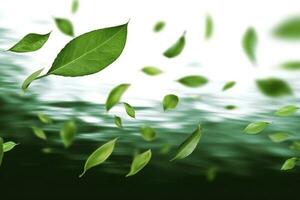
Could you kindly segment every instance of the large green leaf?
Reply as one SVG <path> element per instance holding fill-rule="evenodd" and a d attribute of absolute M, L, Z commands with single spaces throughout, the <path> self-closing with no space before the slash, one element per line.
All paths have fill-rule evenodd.
<path fill-rule="evenodd" d="M 116 138 L 104 144 L 93 152 L 88 158 L 85 163 L 84 167 L 84 171 L 78 176 L 81 177 L 86 173 L 86 171 L 102 163 L 107 160 L 109 156 L 110 156 L 114 149 L 115 144 L 118 138 Z"/>
<path fill-rule="evenodd" d="M 28 52 L 32 52 L 38 50 L 43 47 L 43 46 L 47 41 L 51 33 L 50 31 L 49 33 L 45 34 L 40 34 L 32 33 L 28 34 L 24 37 L 17 43 L 12 47 L 9 50 L 9 51 L 21 53 Z"/>
<path fill-rule="evenodd" d="M 108 96 L 107 100 L 106 101 L 106 111 L 108 111 L 114 106 L 119 103 L 120 100 L 125 91 L 127 90 L 130 85 L 131 84 L 121 84 L 112 89 Z"/>
<path fill-rule="evenodd" d="M 66 122 L 63 126 L 60 132 L 60 135 L 62 140 L 65 147 L 67 148 L 73 143 L 76 133 L 76 126 L 75 122 L 71 120 L 71 121 Z"/>
<path fill-rule="evenodd" d="M 179 146 L 175 155 L 171 160 L 171 161 L 179 159 L 182 159 L 190 155 L 196 148 L 201 138 L 202 134 L 202 129 L 200 125 L 200 123 L 197 128 L 183 143 Z"/>
<path fill-rule="evenodd" d="M 150 149 L 140 154 L 136 155 L 135 156 L 132 162 L 130 172 L 125 176 L 127 177 L 135 175 L 137 173 L 145 167 L 149 162 L 151 158 L 152 154 Z"/>
<path fill-rule="evenodd" d="M 173 58 L 177 56 L 181 53 L 184 48 L 185 44 L 185 32 L 175 43 L 164 52 L 164 56 L 168 58 Z"/>
<path fill-rule="evenodd" d="M 248 28 L 245 33 L 242 40 L 242 45 L 245 53 L 252 63 L 255 63 L 256 61 L 256 57 L 255 52 L 257 44 L 257 35 L 255 30 L 253 29 L 255 28 Z"/>
<path fill-rule="evenodd" d="M 208 79 L 206 77 L 202 76 L 194 75 L 189 75 L 191 76 L 186 76 L 181 78 L 178 80 L 177 81 L 185 86 L 190 87 L 199 87 L 204 85 L 208 83 Z"/>
<path fill-rule="evenodd" d="M 281 39 L 294 40 L 299 40 L 300 38 L 300 16 L 296 16 L 285 20 L 275 27 L 273 31 L 274 36 Z"/>
<path fill-rule="evenodd" d="M 69 36 L 74 36 L 74 33 L 73 26 L 70 20 L 63 18 L 54 18 L 56 24 L 59 30 L 63 33 Z"/>
<path fill-rule="evenodd" d="M 264 94 L 271 97 L 279 97 L 283 96 L 290 95 L 293 93 L 292 90 L 288 84 L 284 81 L 280 79 L 276 78 L 265 78 L 267 79 L 262 79 L 256 80 L 256 84 L 260 91 Z"/>
<path fill-rule="evenodd" d="M 163 99 L 163 107 L 164 111 L 165 111 L 176 108 L 177 105 L 179 101 L 179 99 L 176 95 L 172 94 L 168 94 L 170 95 L 166 95 Z"/>
<path fill-rule="evenodd" d="M 213 31 L 213 21 L 212 17 L 208 15 L 207 17 L 206 15 L 205 24 L 205 39 L 210 39 L 212 37 Z"/>

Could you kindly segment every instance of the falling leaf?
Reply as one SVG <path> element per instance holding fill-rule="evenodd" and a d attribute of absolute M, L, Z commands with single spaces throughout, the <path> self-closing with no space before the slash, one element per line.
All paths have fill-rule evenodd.
<path fill-rule="evenodd" d="M 236 109 L 236 106 L 234 105 L 226 105 L 224 108 L 228 110 L 232 110 Z"/>
<path fill-rule="evenodd" d="M 170 47 L 163 53 L 164 56 L 168 58 L 173 58 L 179 55 L 182 51 L 185 45 L 185 31 L 184 34 Z"/>
<path fill-rule="evenodd" d="M 288 105 L 283 107 L 282 107 L 274 113 L 277 116 L 289 116 L 295 113 L 299 108 L 297 106 L 293 105 Z"/>
<path fill-rule="evenodd" d="M 163 72 L 161 70 L 155 67 L 148 66 L 150 67 L 144 67 L 142 70 L 144 73 L 150 76 L 155 76 L 160 74 Z"/>
<path fill-rule="evenodd" d="M 60 132 L 60 136 L 62 140 L 64 145 L 66 148 L 70 147 L 74 140 L 76 133 L 76 126 L 75 122 L 71 120 L 72 121 L 69 121 L 65 123 L 64 124 Z"/>
<path fill-rule="evenodd" d="M 283 69 L 290 70 L 300 70 L 300 61 L 290 61 L 288 62 L 282 63 L 281 66 Z"/>
<path fill-rule="evenodd" d="M 181 78 L 178 80 L 177 81 L 185 86 L 189 87 L 193 87 L 193 88 L 202 86 L 208 83 L 208 79 L 203 76 L 191 75 L 190 76 L 186 76 Z"/>
<path fill-rule="evenodd" d="M 288 84 L 284 81 L 280 79 L 276 78 L 265 78 L 267 79 L 262 79 L 256 80 L 256 84 L 260 91 L 264 94 L 271 97 L 280 97 L 288 95 L 292 95 L 292 90 Z"/>
<path fill-rule="evenodd" d="M 122 128 L 122 121 L 120 117 L 119 116 L 115 116 L 114 119 L 114 121 L 117 127 Z"/>
<path fill-rule="evenodd" d="M 287 159 L 282 166 L 281 169 L 283 171 L 289 170 L 294 168 L 296 164 L 296 163 L 299 159 L 297 157 L 293 157 L 288 159 Z"/>
<path fill-rule="evenodd" d="M 0 166 L 1 166 L 3 159 L 4 152 L 3 149 L 3 140 L 0 136 Z"/>
<path fill-rule="evenodd" d="M 213 33 L 213 24 L 214 26 L 213 22 L 212 17 L 208 15 L 207 17 L 206 15 L 205 24 L 205 39 L 207 39 L 207 40 L 211 38 Z"/>
<path fill-rule="evenodd" d="M 300 16 L 296 16 L 288 19 L 282 22 L 274 28 L 273 33 L 274 36 L 280 39 L 293 40 L 299 40 L 300 38 Z"/>
<path fill-rule="evenodd" d="M 161 154 L 165 155 L 169 153 L 171 149 L 171 145 L 169 144 L 164 144 L 161 148 L 159 152 Z"/>
<path fill-rule="evenodd" d="M 150 149 L 140 154 L 135 155 L 133 160 L 131 166 L 130 172 L 125 176 L 127 177 L 132 176 L 136 174 L 146 166 L 149 162 L 151 158 L 152 154 Z"/>
<path fill-rule="evenodd" d="M 248 28 L 245 33 L 242 40 L 242 45 L 245 53 L 252 63 L 256 63 L 256 57 L 255 52 L 257 44 L 257 37 L 256 32 L 254 28 Z"/>
<path fill-rule="evenodd" d="M 300 151 L 300 141 L 295 141 L 290 145 L 290 149 L 298 151 Z"/>
<path fill-rule="evenodd" d="M 124 102 L 124 105 L 126 112 L 130 117 L 135 118 L 135 111 L 133 107 L 129 104 Z"/>
<path fill-rule="evenodd" d="M 165 26 L 165 22 L 164 21 L 161 21 L 157 22 L 154 26 L 153 31 L 156 32 L 160 32 L 162 29 L 163 31 L 163 29 Z"/>
<path fill-rule="evenodd" d="M 107 100 L 106 101 L 106 111 L 108 111 L 117 104 L 118 104 L 121 98 L 125 91 L 129 88 L 130 84 L 121 84 L 112 89 L 108 96 Z"/>
<path fill-rule="evenodd" d="M 50 31 L 49 33 L 42 35 L 44 34 L 40 34 L 32 33 L 28 34 L 24 37 L 16 44 L 7 51 L 10 51 L 20 53 L 31 52 L 36 51 L 43 47 L 43 46 L 47 41 L 51 33 Z"/>
<path fill-rule="evenodd" d="M 218 168 L 216 167 L 212 167 L 208 168 L 208 169 L 206 173 L 207 181 L 212 182 L 215 180 L 217 173 Z"/>
<path fill-rule="evenodd" d="M 268 122 L 252 122 L 254 123 L 250 123 L 244 130 L 245 133 L 248 134 L 257 134 L 264 130 L 266 127 L 270 125 L 270 123 Z"/>
<path fill-rule="evenodd" d="M 69 36 L 72 36 L 73 38 L 74 34 L 73 26 L 70 20 L 62 18 L 55 18 L 55 22 L 59 30 L 63 33 Z"/>
<path fill-rule="evenodd" d="M 183 143 L 179 146 L 175 155 L 171 160 L 171 161 L 179 159 L 182 159 L 190 155 L 196 148 L 201 138 L 202 134 L 202 129 L 200 125 L 200 123 L 197 128 Z"/>
<path fill-rule="evenodd" d="M 3 143 L 3 152 L 7 152 L 11 150 L 16 146 L 19 144 L 16 144 L 16 143 L 12 141 L 8 141 L 8 142 Z"/>
<path fill-rule="evenodd" d="M 225 91 L 235 86 L 236 82 L 234 81 L 230 81 L 226 83 L 225 84 L 222 89 L 224 91 Z"/>
<path fill-rule="evenodd" d="M 268 136 L 273 142 L 278 143 L 285 141 L 289 139 L 289 134 L 281 132 L 277 132 L 279 133 L 276 133 L 268 135 Z"/>
<path fill-rule="evenodd" d="M 113 151 L 114 149 L 115 144 L 118 138 L 116 138 L 104 144 L 93 152 L 88 158 L 85 163 L 84 170 L 82 174 L 78 176 L 81 178 L 87 171 L 88 170 L 95 166 L 99 165 L 105 161 L 106 161 Z"/>
<path fill-rule="evenodd" d="M 163 100 L 163 107 L 164 111 L 165 111 L 176 108 L 177 105 L 179 101 L 179 99 L 176 95 L 170 94 L 169 94 L 165 96 Z"/>
<path fill-rule="evenodd" d="M 22 89 L 25 93 L 27 89 L 31 83 L 33 81 L 40 75 L 44 68 L 41 69 L 36 71 L 26 78 L 23 83 L 21 89 L 22 87 Z"/>
<path fill-rule="evenodd" d="M 154 129 L 149 126 L 145 126 L 140 129 L 142 137 L 145 139 L 143 140 L 150 141 L 151 141 L 155 139 L 156 135 L 156 133 Z"/>
<path fill-rule="evenodd" d="M 74 15 L 77 11 L 79 6 L 79 0 L 73 0 L 72 3 L 71 10 Z"/>
<path fill-rule="evenodd" d="M 43 123 L 47 124 L 51 124 L 52 122 L 51 118 L 44 114 L 40 113 L 38 115 L 39 120 Z"/>
<path fill-rule="evenodd" d="M 36 136 L 41 139 L 46 140 L 47 139 L 46 135 L 43 130 L 37 127 L 32 126 L 34 127 L 32 127 L 33 132 L 35 135 Z"/>

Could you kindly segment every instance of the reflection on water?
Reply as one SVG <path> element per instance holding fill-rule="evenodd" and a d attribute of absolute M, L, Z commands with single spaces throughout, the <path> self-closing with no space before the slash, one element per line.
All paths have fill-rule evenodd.
<path fill-rule="evenodd" d="M 151 100 L 150 106 L 135 106 L 138 118 L 132 119 L 126 116 L 122 106 L 116 106 L 113 110 L 123 117 L 124 129 L 116 128 L 112 114 L 105 113 L 104 105 L 80 100 L 76 97 L 83 88 L 77 89 L 72 94 L 73 100 L 56 99 L 56 101 L 40 99 L 39 94 L 48 93 L 42 86 L 38 88 L 38 92 L 22 93 L 20 89 L 21 82 L 19 75 L 24 75 L 22 66 L 18 64 L 18 59 L 26 59 L 26 57 L 4 52 L 0 52 L 0 122 L 1 126 L 0 135 L 6 140 L 12 140 L 20 144 L 11 152 L 7 153 L 0 171 L 0 177 L 11 187 L 16 179 L 21 184 L 32 183 L 37 184 L 40 176 L 52 184 L 57 180 L 54 176 L 65 184 L 73 185 L 75 189 L 80 187 L 88 189 L 77 182 L 77 176 L 81 172 L 85 160 L 92 151 L 105 142 L 116 137 L 120 138 L 111 158 L 104 164 L 89 171 L 82 182 L 94 188 L 104 180 L 109 182 L 121 184 L 129 168 L 133 155 L 137 152 L 151 148 L 153 152 L 153 158 L 148 166 L 138 174 L 133 185 L 138 185 L 145 177 L 148 184 L 175 185 L 180 179 L 184 184 L 187 180 L 203 182 L 207 184 L 205 177 L 206 171 L 212 167 L 217 169 L 217 178 L 223 174 L 229 177 L 254 177 L 263 174 L 273 173 L 279 176 L 283 173 L 279 171 L 281 165 L 286 158 L 299 155 L 297 151 L 289 149 L 290 142 L 300 140 L 298 116 L 284 118 L 274 117 L 271 113 L 284 103 L 293 104 L 300 100 L 294 96 L 279 100 L 266 98 L 262 96 L 255 90 L 244 91 L 242 96 L 205 92 L 199 93 L 199 90 L 190 90 L 186 93 L 181 92 L 180 104 L 177 109 L 164 113 L 160 102 Z M 181 161 L 169 162 L 176 148 L 196 127 L 200 121 L 204 129 L 204 134 L 197 149 L 191 156 Z M 74 118 L 78 127 L 78 134 L 74 143 L 69 149 L 65 149 L 59 137 L 59 131 L 65 121 Z M 268 121 L 273 123 L 260 135 L 245 135 L 242 131 L 249 122 L 260 120 Z M 157 131 L 157 139 L 151 142 L 143 141 L 138 128 L 146 124 L 151 126 Z M 293 136 L 288 141 L 278 144 L 271 142 L 267 135 L 276 131 L 286 131 Z M 45 142 L 34 137 L 31 131 L 31 126 L 36 126 L 44 129 L 49 139 Z M 42 125 L 36 115 L 41 112 L 48 115 L 55 121 L 50 125 Z M 287 78 L 293 83 L 294 90 L 298 91 L 300 85 L 294 74 Z M 9 40 L 9 32 L 4 29 L 0 29 L 1 40 Z M 237 105 L 237 110 L 227 110 L 223 108 L 227 105 Z M 213 82 L 208 87 L 215 88 L 222 86 Z M 109 191 L 114 190 L 107 185 L 105 188 Z M 296 168 L 292 173 L 299 173 L 300 170 Z M 158 186 L 155 191 L 161 191 Z M 43 183 L 44 186 L 54 187 Z M 163 181 L 160 176 L 164 176 Z"/>

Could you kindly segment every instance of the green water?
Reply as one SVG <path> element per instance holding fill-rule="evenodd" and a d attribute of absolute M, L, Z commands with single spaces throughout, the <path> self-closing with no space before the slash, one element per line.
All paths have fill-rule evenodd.
<path fill-rule="evenodd" d="M 113 115 L 105 113 L 103 104 L 77 100 L 76 95 L 72 100 L 64 101 L 64 99 L 49 100 L 40 97 L 47 94 L 49 89 L 47 85 L 37 84 L 36 90 L 24 95 L 20 89 L 21 79 L 25 72 L 21 61 L 28 58 L 23 55 L 16 55 L 6 52 L 0 52 L 0 134 L 6 141 L 11 140 L 21 144 L 13 150 L 5 154 L 4 161 L 0 169 L 0 183 L 1 199 L 28 197 L 53 198 L 64 197 L 68 198 L 85 197 L 110 197 L 159 198 L 163 197 L 168 198 L 188 199 L 198 197 L 203 199 L 232 196 L 241 198 L 293 196 L 298 186 L 300 170 L 299 166 L 287 173 L 279 170 L 285 159 L 294 156 L 299 156 L 299 152 L 289 149 L 289 145 L 294 141 L 300 140 L 299 131 L 299 115 L 286 118 L 273 117 L 272 113 L 284 102 L 290 104 L 300 102 L 296 95 L 300 85 L 294 74 L 288 80 L 294 84 L 295 96 L 278 100 L 263 97 L 256 91 L 250 91 L 246 99 L 236 96 L 220 98 L 212 93 L 201 93 L 197 90 L 190 93 L 188 97 L 181 98 L 177 109 L 163 114 L 160 102 L 151 100 L 149 107 L 140 107 L 134 105 L 138 114 L 142 119 L 123 119 L 124 129 L 115 128 Z M 84 163 L 88 155 L 105 142 L 119 136 L 115 150 L 107 162 L 90 170 L 83 178 L 79 179 L 78 175 L 82 172 Z M 199 122 L 203 125 L 204 133 L 198 147 L 192 155 L 182 161 L 168 162 L 174 154 L 177 146 L 194 130 Z M 148 166 L 135 176 L 128 178 L 124 178 L 129 170 L 133 154 L 152 148 L 153 156 Z M 74 143 L 68 150 L 64 148 L 59 136 L 59 132 L 63 123 L 70 119 L 74 119 L 79 130 Z M 272 122 L 272 126 L 268 127 L 262 134 L 252 136 L 246 135 L 242 131 L 249 122 L 263 120 Z M 157 131 L 157 139 L 151 142 L 144 141 L 139 133 L 140 127 L 146 124 L 151 126 Z M 276 131 L 286 131 L 292 135 L 291 139 L 280 144 L 271 142 L 267 135 Z M 32 133 L 31 126 L 37 126 L 44 129 L 49 139 L 45 142 L 37 138 Z M 49 115 L 55 122 L 50 125 L 42 125 L 36 115 L 41 112 Z M 213 182 L 207 181 L 206 173 L 209 168 L 217 168 L 217 176 Z M 231 99 L 236 99 L 237 110 L 228 111 L 223 108 Z M 10 31 L 0 29 L 1 40 L 9 40 Z"/>

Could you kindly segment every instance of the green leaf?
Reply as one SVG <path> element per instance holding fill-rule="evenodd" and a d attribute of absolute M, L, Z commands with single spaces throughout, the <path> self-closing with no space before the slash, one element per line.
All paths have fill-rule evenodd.
<path fill-rule="evenodd" d="M 72 3 L 71 10 L 73 14 L 77 12 L 79 5 L 79 0 L 73 0 Z"/>
<path fill-rule="evenodd" d="M 12 141 L 8 141 L 8 142 L 3 143 L 3 152 L 7 152 L 11 150 L 17 145 L 19 144 L 16 144 L 16 143 Z"/>
<path fill-rule="evenodd" d="M 165 96 L 163 100 L 163 107 L 164 111 L 165 111 L 176 108 L 177 105 L 179 101 L 179 99 L 176 95 L 170 94 L 169 94 Z"/>
<path fill-rule="evenodd" d="M 212 37 L 213 31 L 213 22 L 212 17 L 208 15 L 207 17 L 206 15 L 205 24 L 205 39 L 210 39 Z"/>
<path fill-rule="evenodd" d="M 296 163 L 299 159 L 297 157 L 293 157 L 288 159 L 287 159 L 282 166 L 281 169 L 283 171 L 289 170 L 294 168 L 296 164 Z"/>
<path fill-rule="evenodd" d="M 54 18 L 56 25 L 61 32 L 69 36 L 74 36 L 74 33 L 73 26 L 70 20 L 62 18 Z"/>
<path fill-rule="evenodd" d="M 164 56 L 168 58 L 173 58 L 179 55 L 182 51 L 185 45 L 185 31 L 184 34 L 170 47 L 163 53 Z"/>
<path fill-rule="evenodd" d="M 257 36 L 254 28 L 248 28 L 245 33 L 242 40 L 242 45 L 245 53 L 250 60 L 253 64 L 256 63 L 256 57 L 255 52 L 257 44 Z"/>
<path fill-rule="evenodd" d="M 290 149 L 298 151 L 300 151 L 300 141 L 295 141 L 290 145 Z"/>
<path fill-rule="evenodd" d="M 130 117 L 135 118 L 135 111 L 133 107 L 129 104 L 124 102 L 124 105 L 126 112 Z"/>
<path fill-rule="evenodd" d="M 202 134 L 202 129 L 200 125 L 200 123 L 197 128 L 183 143 L 179 146 L 177 151 L 175 155 L 171 160 L 171 161 L 175 160 L 182 159 L 190 155 L 196 148 L 201 138 Z"/>
<path fill-rule="evenodd" d="M 3 149 L 3 140 L 0 136 L 0 166 L 1 166 L 3 159 L 4 152 Z"/>
<path fill-rule="evenodd" d="M 165 144 L 160 148 L 159 152 L 160 154 L 165 155 L 169 153 L 171 149 L 171 145 L 169 144 Z"/>
<path fill-rule="evenodd" d="M 46 140 L 47 139 L 46 135 L 43 130 L 37 127 L 32 126 L 34 127 L 32 127 L 33 132 L 35 135 L 37 137 L 41 139 Z"/>
<path fill-rule="evenodd" d="M 283 69 L 290 70 L 300 70 L 300 61 L 290 61 L 288 62 L 282 63 L 281 66 Z"/>
<path fill-rule="evenodd" d="M 268 122 L 252 122 L 254 123 L 250 123 L 244 130 L 245 133 L 248 134 L 257 134 L 264 130 L 266 127 L 270 125 L 270 123 Z"/>
<path fill-rule="evenodd" d="M 232 110 L 236 109 L 236 106 L 234 105 L 226 105 L 224 108 L 228 110 Z"/>
<path fill-rule="evenodd" d="M 117 127 L 122 128 L 122 121 L 120 117 L 119 116 L 115 116 L 114 119 L 114 121 Z"/>
<path fill-rule="evenodd" d="M 260 91 L 267 96 L 274 97 L 280 97 L 284 96 L 291 95 L 293 94 L 292 90 L 288 84 L 284 81 L 280 79 L 276 78 L 265 78 L 267 79 L 262 79 L 256 80 L 256 84 Z"/>
<path fill-rule="evenodd" d="M 70 147 L 74 140 L 76 133 L 76 128 L 77 130 L 75 122 L 71 120 L 72 121 L 69 121 L 65 123 L 64 124 L 60 132 L 60 136 L 62 140 L 64 145 L 66 148 Z"/>
<path fill-rule="evenodd" d="M 144 73 L 150 76 L 155 76 L 160 74 L 163 72 L 161 70 L 155 67 L 148 66 L 150 67 L 144 67 L 142 70 Z"/>
<path fill-rule="evenodd" d="M 230 81 L 226 83 L 225 84 L 222 89 L 224 91 L 225 91 L 235 86 L 236 82 L 234 81 Z"/>
<path fill-rule="evenodd" d="M 165 22 L 164 21 L 161 21 L 157 22 L 154 26 L 153 31 L 156 32 L 160 32 L 162 29 L 163 31 L 163 29 L 165 26 Z"/>
<path fill-rule="evenodd" d="M 107 100 L 106 101 L 106 111 L 108 111 L 117 104 L 118 104 L 121 98 L 124 93 L 128 88 L 131 85 L 129 84 L 121 84 L 112 89 L 108 96 Z"/>
<path fill-rule="evenodd" d="M 22 87 L 22 89 L 25 93 L 27 89 L 31 83 L 33 81 L 40 75 L 44 68 L 41 69 L 36 71 L 26 78 L 23 83 L 21 89 Z"/>
<path fill-rule="evenodd" d="M 274 113 L 277 116 L 289 116 L 295 113 L 299 108 L 297 106 L 293 105 L 288 105 L 283 107 L 282 107 Z"/>
<path fill-rule="evenodd" d="M 140 154 L 135 155 L 135 156 L 132 162 L 130 172 L 125 176 L 127 177 L 132 176 L 136 174 L 146 166 L 149 162 L 151 158 L 152 154 L 150 149 Z"/>
<path fill-rule="evenodd" d="M 151 141 L 155 139 L 156 135 L 156 133 L 154 129 L 149 126 L 145 126 L 140 129 L 142 137 L 145 139 L 143 140 L 150 141 Z"/>
<path fill-rule="evenodd" d="M 207 170 L 206 175 L 208 183 L 209 182 L 213 182 L 215 180 L 217 173 L 218 168 L 216 167 L 211 167 Z"/>
<path fill-rule="evenodd" d="M 47 41 L 51 33 L 50 31 L 49 33 L 42 35 L 44 34 L 40 34 L 32 33 L 28 34 L 24 37 L 21 40 L 8 50 L 9 51 L 20 53 L 31 52 L 36 51 L 43 47 L 43 46 Z"/>
<path fill-rule="evenodd" d="M 279 133 L 276 133 L 268 135 L 268 136 L 271 140 L 272 141 L 276 143 L 279 143 L 285 141 L 289 139 L 289 134 L 281 132 L 277 132 Z"/>
<path fill-rule="evenodd" d="M 87 170 L 91 169 L 91 168 L 101 164 L 102 163 L 107 160 L 113 151 L 114 149 L 115 144 L 118 138 L 116 138 L 104 144 L 93 152 L 88 158 L 85 163 L 84 169 L 83 173 L 79 175 L 80 179 L 87 171 Z"/>
<path fill-rule="evenodd" d="M 178 80 L 177 81 L 185 86 L 189 87 L 193 87 L 193 88 L 202 86 L 208 83 L 208 79 L 203 76 L 191 75 L 190 76 L 186 76 L 181 78 Z"/>
<path fill-rule="evenodd" d="M 299 40 L 300 38 L 300 16 L 296 16 L 298 17 L 293 17 L 286 20 L 282 22 L 274 28 L 273 33 L 274 36 L 280 39 L 293 40 Z"/>
<path fill-rule="evenodd" d="M 43 123 L 47 124 L 51 124 L 52 122 L 51 118 L 44 114 L 40 113 L 38 115 L 39 120 Z"/>

